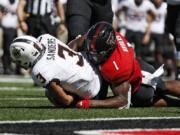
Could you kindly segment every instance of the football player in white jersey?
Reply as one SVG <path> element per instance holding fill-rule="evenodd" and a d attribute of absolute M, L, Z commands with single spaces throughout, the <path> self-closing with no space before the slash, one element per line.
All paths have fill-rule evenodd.
<path fill-rule="evenodd" d="M 50 101 L 57 105 L 61 105 L 65 107 L 70 106 L 75 104 L 76 100 L 74 95 L 78 96 L 81 99 L 91 99 L 98 95 L 101 85 L 101 79 L 97 72 L 84 57 L 81 53 L 76 52 L 72 50 L 66 45 L 54 37 L 48 34 L 44 34 L 46 35 L 42 35 L 37 39 L 31 36 L 22 36 L 15 38 L 10 47 L 10 52 L 12 60 L 17 63 L 22 67 L 26 69 L 31 69 L 32 73 L 32 77 L 35 82 L 36 83 L 46 88 L 46 94 Z"/>
<path fill-rule="evenodd" d="M 168 4 L 167 7 L 167 14 L 166 23 L 166 27 L 169 33 L 171 33 L 173 35 L 176 49 L 175 54 L 175 59 L 176 71 L 176 75 L 175 75 L 177 80 L 180 80 L 180 0 L 166 0 L 167 4 Z"/>
<path fill-rule="evenodd" d="M 156 17 L 154 21 L 152 22 L 151 27 L 151 42 L 154 42 L 155 48 L 155 56 L 156 62 L 154 63 L 156 68 L 160 66 L 161 64 L 165 62 L 164 55 L 163 55 L 165 46 L 167 43 L 165 39 L 165 21 L 167 10 L 167 4 L 161 0 L 153 0 L 154 8 L 154 10 L 153 10 L 156 15 Z M 153 52 L 154 54 L 154 51 Z"/>
<path fill-rule="evenodd" d="M 153 11 L 154 7 L 150 0 L 124 0 L 119 7 L 119 9 L 116 13 L 117 16 L 120 16 L 122 13 L 125 14 L 126 22 L 126 32 L 125 36 L 129 42 L 134 44 L 135 48 L 136 56 L 139 58 L 147 58 L 143 56 L 145 56 L 149 53 L 149 49 L 147 44 L 149 43 L 150 37 L 150 30 L 151 24 L 155 18 L 155 15 Z M 147 51 L 148 49 L 148 53 Z"/>

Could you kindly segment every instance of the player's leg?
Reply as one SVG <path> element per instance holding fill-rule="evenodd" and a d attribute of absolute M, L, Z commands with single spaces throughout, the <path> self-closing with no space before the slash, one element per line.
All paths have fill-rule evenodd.
<path fill-rule="evenodd" d="M 156 100 L 155 99 L 153 106 L 156 107 L 167 107 L 168 105 L 167 101 L 161 98 Z"/>
<path fill-rule="evenodd" d="M 41 23 L 40 32 L 42 34 L 46 34 L 47 33 L 56 37 L 57 37 L 57 26 L 56 28 L 55 24 L 52 23 L 52 20 L 50 15 L 45 15 L 47 16 L 43 16 L 41 19 Z"/>
<path fill-rule="evenodd" d="M 166 95 L 162 96 L 160 99 L 160 97 L 154 98 L 154 102 L 153 106 L 156 107 L 180 107 L 180 99 L 177 97 L 170 95 Z"/>
<path fill-rule="evenodd" d="M 155 55 L 154 54 L 155 58 L 157 61 L 155 62 L 154 63 L 155 68 L 157 68 L 163 64 L 164 63 L 163 50 L 164 50 L 163 47 L 165 46 L 164 35 L 162 34 L 154 34 L 156 33 L 152 34 L 153 39 L 155 44 L 155 53 L 154 51 Z"/>
<path fill-rule="evenodd" d="M 153 87 L 145 85 L 141 85 L 138 91 L 132 94 L 131 101 L 132 105 L 130 106 L 135 107 L 148 107 L 153 105 L 153 101 L 154 93 L 155 89 Z"/>
<path fill-rule="evenodd" d="M 132 101 L 133 107 L 146 107 L 150 106 L 159 107 L 164 107 L 168 106 L 175 107 L 179 107 L 180 105 L 180 99 L 178 95 L 179 94 L 180 86 L 179 82 L 177 81 L 167 81 L 165 82 L 160 79 L 158 82 L 158 84 L 156 90 L 153 88 L 149 86 L 141 85 L 141 86 L 137 93 L 135 93 L 132 97 Z"/>
<path fill-rule="evenodd" d="M 163 106 L 180 106 L 180 81 L 172 80 L 164 81 L 161 79 L 159 79 L 155 93 L 154 102 L 154 106 L 158 107 Z"/>
<path fill-rule="evenodd" d="M 179 106 L 180 104 L 180 99 L 176 97 L 180 96 L 180 81 L 172 80 L 171 82 L 170 80 L 166 81 L 162 80 L 159 76 L 156 88 L 156 90 L 154 89 L 153 102 L 152 106 Z M 156 70 L 151 65 L 141 60 L 139 62 L 142 70 L 150 73 L 152 73 Z M 149 92 L 153 90 L 153 89 L 149 89 L 149 90 L 145 92 Z M 145 94 L 141 93 L 143 96 L 147 96 L 145 95 L 146 93 L 144 92 Z"/>
<path fill-rule="evenodd" d="M 67 24 L 68 32 L 68 42 L 74 39 L 79 35 L 82 35 L 86 33 L 89 28 L 90 24 L 89 19 L 86 18 L 86 17 L 79 15 L 72 15 L 71 17 L 66 20 L 68 20 Z"/>
<path fill-rule="evenodd" d="M 160 80 L 158 81 L 157 90 L 161 90 L 165 92 L 166 93 L 172 94 L 176 96 L 180 96 L 180 81 L 176 80 L 170 80 L 164 81 Z"/>
<path fill-rule="evenodd" d="M 132 103 L 134 107 L 142 107 L 153 106 L 155 93 L 156 89 L 151 86 L 143 84 L 142 84 L 139 89 L 136 93 L 133 93 L 132 98 Z M 145 72 L 151 74 L 155 72 L 155 68 L 153 66 L 142 60 L 139 60 L 139 63 L 141 67 L 142 72 Z"/>
<path fill-rule="evenodd" d="M 90 2 L 87 0 L 68 0 L 67 5 L 66 17 L 68 33 L 68 42 L 74 39 L 80 34 L 85 34 L 89 28 L 90 26 L 91 13 L 92 13 L 90 6 Z"/>
<path fill-rule="evenodd" d="M 134 31 L 133 33 L 134 35 L 133 39 L 134 37 L 133 41 L 134 40 L 133 42 L 135 46 L 134 45 L 135 49 L 136 57 L 140 59 L 145 59 L 143 58 L 144 52 L 143 51 L 145 50 L 144 47 L 146 45 L 143 45 L 142 40 L 144 36 L 144 33 L 140 32 L 138 32 Z M 148 51 L 144 51 L 146 52 Z"/>
<path fill-rule="evenodd" d="M 175 41 L 176 49 L 177 52 L 175 53 L 176 67 L 176 79 L 178 79 L 179 81 L 180 77 L 180 14 L 179 10 L 180 6 L 176 6 L 168 5 L 167 9 L 168 13 L 167 11 L 167 16 L 166 23 L 168 32 L 172 33 L 174 37 Z"/>
<path fill-rule="evenodd" d="M 176 21 L 175 30 L 175 37 L 174 35 L 175 39 L 175 43 L 177 52 L 176 57 L 176 64 L 177 68 L 176 79 L 179 80 L 180 80 L 180 10 L 178 13 L 178 17 Z M 179 7 L 180 9 L 180 6 Z"/>
<path fill-rule="evenodd" d="M 93 25 L 98 22 L 103 21 L 105 21 L 111 24 L 112 24 L 113 18 L 113 14 L 111 2 L 110 0 L 89 0 L 92 2 L 92 6 L 91 6 L 93 10 L 92 9 L 91 21 L 91 25 Z"/>

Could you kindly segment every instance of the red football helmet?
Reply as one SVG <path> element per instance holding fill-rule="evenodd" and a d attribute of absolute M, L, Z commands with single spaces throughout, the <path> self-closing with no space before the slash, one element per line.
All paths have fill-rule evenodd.
<path fill-rule="evenodd" d="M 101 64 L 111 55 L 115 48 L 116 36 L 114 29 L 113 29 L 112 25 L 106 22 L 100 22 L 98 23 L 97 23 L 90 28 L 86 35 L 84 43 L 85 43 L 85 48 L 91 61 L 96 64 Z"/>

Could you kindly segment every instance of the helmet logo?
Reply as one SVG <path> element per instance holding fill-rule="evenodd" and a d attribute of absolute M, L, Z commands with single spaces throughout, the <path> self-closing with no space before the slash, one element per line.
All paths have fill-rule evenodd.
<path fill-rule="evenodd" d="M 15 48 L 14 46 L 14 49 L 12 51 L 12 55 L 16 58 L 20 58 L 21 56 L 21 52 L 20 48 Z"/>
<path fill-rule="evenodd" d="M 115 42 L 114 37 L 112 32 L 111 31 L 107 40 L 106 43 L 112 45 L 110 44 L 115 44 Z"/>

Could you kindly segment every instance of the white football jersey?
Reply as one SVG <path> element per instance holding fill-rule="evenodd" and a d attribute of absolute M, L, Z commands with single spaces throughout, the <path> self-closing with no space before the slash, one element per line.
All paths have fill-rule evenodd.
<path fill-rule="evenodd" d="M 126 23 L 127 30 L 128 29 L 134 31 L 141 32 L 145 32 L 147 24 L 146 18 L 147 16 L 147 11 L 149 10 L 153 10 L 153 8 L 154 8 L 152 3 L 148 0 L 143 0 L 142 4 L 138 6 L 135 4 L 134 0 L 126 0 L 121 3 L 123 8 L 123 6 L 127 7 L 126 20 L 127 25 Z"/>
<path fill-rule="evenodd" d="M 165 22 L 167 11 L 167 4 L 164 2 L 163 2 L 160 7 L 156 8 L 154 6 L 154 12 L 156 16 L 156 17 L 155 21 L 152 22 L 151 29 L 152 33 L 161 34 L 165 33 L 164 32 L 165 26 Z"/>
<path fill-rule="evenodd" d="M 44 55 L 41 58 L 34 66 L 32 70 L 32 77 L 37 84 L 41 84 L 45 87 L 48 83 L 54 79 L 57 79 L 62 85 L 65 84 L 69 84 L 73 86 L 73 88 L 67 88 L 66 90 L 76 94 L 77 95 L 85 99 L 89 99 L 92 98 L 97 95 L 100 89 L 101 83 L 100 77 L 99 76 L 96 72 L 90 65 L 87 60 L 83 57 L 81 53 L 77 52 L 76 52 L 71 49 L 66 45 L 54 37 L 48 34 L 44 34 L 46 35 L 43 35 L 38 38 L 39 40 L 46 48 Z"/>
<path fill-rule="evenodd" d="M 0 0 L 0 5 L 2 5 L 5 9 L 7 11 L 5 15 L 3 17 L 1 23 L 3 27 L 8 28 L 14 28 L 16 29 L 18 25 L 18 21 L 16 13 L 15 15 L 17 9 L 19 0 L 15 0 L 14 3 L 10 3 L 10 1 L 8 0 Z"/>

